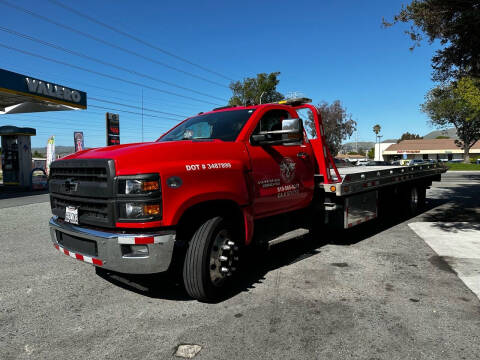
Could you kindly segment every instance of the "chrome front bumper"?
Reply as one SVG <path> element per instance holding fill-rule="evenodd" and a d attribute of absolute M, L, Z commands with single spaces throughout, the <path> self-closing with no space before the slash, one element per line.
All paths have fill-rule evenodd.
<path fill-rule="evenodd" d="M 161 231 L 149 233 L 136 233 L 110 232 L 100 231 L 74 225 L 67 223 L 55 216 L 50 219 L 50 232 L 52 241 L 55 247 L 63 253 L 72 257 L 112 271 L 130 274 L 148 274 L 166 271 L 169 267 L 171 262 L 175 240 L 175 231 Z M 70 249 L 62 244 L 62 241 L 57 241 L 57 232 L 67 234 L 80 240 L 84 239 L 96 242 L 97 254 L 86 254 Z M 136 256 L 129 256 L 124 251 L 126 247 L 140 244 L 148 247 L 148 255 Z"/>

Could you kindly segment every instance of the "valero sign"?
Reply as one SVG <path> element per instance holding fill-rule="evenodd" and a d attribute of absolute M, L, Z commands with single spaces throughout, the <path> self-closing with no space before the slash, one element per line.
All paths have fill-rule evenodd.
<path fill-rule="evenodd" d="M 2 69 L 0 69 L 0 92 L 14 94 L 31 98 L 38 100 L 42 100 L 69 106 L 74 108 L 85 109 L 87 108 L 87 95 L 85 92 L 74 89 L 28 76 Z M 24 99 L 24 101 L 29 101 L 28 99 Z"/>

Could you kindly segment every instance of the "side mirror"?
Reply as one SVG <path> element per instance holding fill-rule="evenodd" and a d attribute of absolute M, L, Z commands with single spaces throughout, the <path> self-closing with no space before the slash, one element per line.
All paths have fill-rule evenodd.
<path fill-rule="evenodd" d="M 297 118 L 291 119 L 284 119 L 282 122 L 282 130 L 263 131 L 258 134 L 252 135 L 251 140 L 253 144 L 258 145 L 276 145 L 290 143 L 295 143 L 300 142 L 303 138 L 303 124 L 301 119 Z"/>

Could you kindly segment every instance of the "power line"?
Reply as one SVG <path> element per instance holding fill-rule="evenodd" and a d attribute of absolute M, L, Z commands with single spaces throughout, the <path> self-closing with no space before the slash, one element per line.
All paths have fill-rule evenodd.
<path fill-rule="evenodd" d="M 24 8 L 17 5 L 12 4 L 4 0 L 0 0 L 0 3 L 15 9 L 18 11 L 23 12 L 32 16 L 38 18 L 55 25 L 63 28 L 80 35 L 101 43 L 110 47 L 117 49 L 121 51 L 141 58 L 170 69 L 187 75 L 222 87 L 229 87 L 225 85 L 194 74 L 177 68 L 154 59 L 148 57 L 131 50 L 122 47 L 74 28 L 56 21 Z"/>
<path fill-rule="evenodd" d="M 118 65 L 108 62 L 102 60 L 79 52 L 69 49 L 63 47 L 59 45 L 45 41 L 11 29 L 0 26 L 0 30 L 8 33 L 12 35 L 26 39 L 67 53 L 98 63 L 115 68 L 122 71 L 130 73 L 134 75 L 155 81 L 174 87 L 204 96 L 212 98 L 223 101 L 228 101 L 225 99 L 221 98 L 183 86 L 167 81 L 160 79 L 150 75 L 146 74 Z"/>
<path fill-rule="evenodd" d="M 205 67 L 175 54 L 157 46 L 146 41 L 138 37 L 124 31 L 116 28 L 108 24 L 94 18 L 55 0 L 48 0 L 52 3 L 62 8 L 79 16 L 87 19 L 101 26 L 111 30 L 151 48 L 176 59 L 182 61 L 205 71 L 223 78 L 227 80 L 234 81 L 234 80 L 225 75 L 213 70 L 211 70 Z"/>
<path fill-rule="evenodd" d="M 146 108 L 132 105 L 105 100 L 100 99 L 93 97 L 89 97 L 90 100 L 92 100 L 111 104 L 118 105 L 131 108 L 144 110 L 147 111 L 164 114 L 167 115 L 177 116 L 183 118 L 189 117 L 186 115 L 181 115 L 173 113 L 165 112 L 153 109 Z M 142 112 L 141 115 L 143 115 Z"/>
<path fill-rule="evenodd" d="M 25 50 L 20 49 L 6 45 L 7 44 L 0 43 L 0 46 L 8 49 L 14 51 L 22 53 L 30 56 L 59 64 L 90 73 L 122 82 L 138 86 L 143 87 L 156 91 L 179 97 L 185 98 L 203 103 L 207 103 L 215 105 L 221 105 L 219 104 L 199 99 L 165 90 L 164 90 L 134 81 L 123 79 L 119 77 L 103 73 L 76 65 L 70 64 L 62 61 L 37 54 L 32 53 Z"/>
<path fill-rule="evenodd" d="M 142 116 L 141 115 L 141 113 L 124 110 L 108 107 L 104 107 L 96 105 L 89 105 L 87 106 L 96 108 L 100 109 L 103 109 L 121 112 L 138 115 Z M 172 121 L 176 121 L 179 122 L 183 120 L 179 119 L 175 119 L 173 118 L 161 117 L 157 116 L 148 114 L 144 114 L 144 116 L 152 117 L 157 118 L 164 119 Z"/>

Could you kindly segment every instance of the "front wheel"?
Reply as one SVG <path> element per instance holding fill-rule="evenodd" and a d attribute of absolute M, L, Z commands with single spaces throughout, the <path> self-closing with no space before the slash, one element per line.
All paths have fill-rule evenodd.
<path fill-rule="evenodd" d="M 218 298 L 226 288 L 238 266 L 239 256 L 239 246 L 238 242 L 235 238 L 233 228 L 223 217 L 218 216 L 209 219 L 199 226 L 192 237 L 188 247 L 184 263 L 183 272 L 183 279 L 187 293 L 192 297 L 201 301 L 212 301 Z"/>

